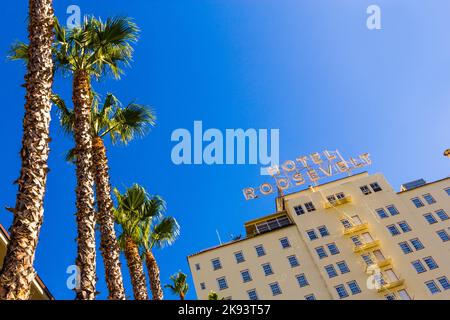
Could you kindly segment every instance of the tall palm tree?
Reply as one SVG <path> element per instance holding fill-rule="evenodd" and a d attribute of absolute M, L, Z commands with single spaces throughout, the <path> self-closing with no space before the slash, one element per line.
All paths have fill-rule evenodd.
<path fill-rule="evenodd" d="M 153 300 L 163 300 L 163 292 L 160 280 L 160 270 L 152 251 L 154 247 L 161 248 L 167 245 L 172 245 L 179 235 L 179 226 L 174 217 L 162 217 L 158 219 L 152 218 L 148 219 L 142 223 L 142 244 L 148 273 L 150 280 L 150 286 L 152 293 Z M 155 216 L 162 215 L 160 214 L 155 214 Z"/>
<path fill-rule="evenodd" d="M 186 278 L 187 278 L 186 274 L 185 274 L 180 271 L 179 272 L 171 276 L 170 279 L 172 282 L 172 284 L 167 284 L 163 287 L 168 288 L 169 288 L 174 295 L 178 295 L 180 298 L 180 300 L 184 300 L 187 292 L 189 288 L 188 284 L 186 282 Z"/>
<path fill-rule="evenodd" d="M 105 268 L 105 276 L 109 293 L 109 298 L 115 300 L 125 300 L 125 295 L 119 257 L 120 251 L 117 242 L 114 226 L 113 202 L 112 201 L 108 162 L 104 140 L 108 136 L 113 144 L 119 142 L 126 144 L 136 136 L 142 136 L 145 132 L 147 127 L 155 125 L 155 115 L 149 108 L 132 102 L 123 108 L 117 98 L 109 93 L 104 100 L 103 106 L 99 109 L 99 99 L 94 97 L 91 112 L 91 124 L 90 131 L 93 138 L 93 164 L 98 210 L 97 220 L 100 226 L 101 242 L 100 246 Z M 61 98 L 55 95 L 53 101 L 59 107 L 61 118 L 61 124 L 67 133 L 74 134 L 74 111 L 69 109 Z M 70 156 L 76 159 L 75 149 L 70 151 Z"/>
<path fill-rule="evenodd" d="M 142 186 L 136 184 L 126 190 L 124 194 L 120 194 L 118 190 L 114 188 L 114 193 L 117 199 L 117 205 L 115 210 L 114 210 L 116 221 L 122 228 L 122 232 L 118 238 L 119 244 L 125 255 L 130 274 L 135 300 L 148 300 L 148 295 L 145 276 L 142 263 L 139 252 L 139 246 L 142 242 L 143 233 L 141 231 L 141 223 L 159 214 L 165 206 L 164 201 L 158 197 L 149 198 L 148 194 Z"/>
<path fill-rule="evenodd" d="M 54 14 L 51 0 L 29 0 L 28 23 L 28 33 L 29 45 L 26 50 L 27 60 L 27 73 L 25 77 L 26 99 L 23 126 L 22 149 L 20 154 L 22 162 L 20 176 L 17 182 L 19 187 L 17 195 L 15 208 L 13 209 L 14 217 L 11 229 L 11 238 L 0 274 L 0 299 L 29 299 L 30 287 L 35 275 L 33 264 L 41 225 L 43 218 L 43 200 L 45 192 L 48 167 L 47 162 L 49 151 L 49 130 L 53 76 L 52 44 L 53 40 L 53 24 Z"/>

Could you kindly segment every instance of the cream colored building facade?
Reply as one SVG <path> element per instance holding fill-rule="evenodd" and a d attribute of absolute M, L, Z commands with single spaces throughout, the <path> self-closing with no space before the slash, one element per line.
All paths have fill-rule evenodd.
<path fill-rule="evenodd" d="M 211 291 L 217 292 L 219 296 L 228 299 L 397 299 L 450 299 L 450 178 L 428 183 L 417 181 L 406 186 L 399 192 L 395 191 L 382 174 L 369 175 L 365 172 L 289 194 L 280 196 L 276 199 L 276 212 L 271 215 L 247 222 L 245 226 L 247 234 L 246 238 L 201 251 L 188 257 L 198 299 L 206 299 Z"/>

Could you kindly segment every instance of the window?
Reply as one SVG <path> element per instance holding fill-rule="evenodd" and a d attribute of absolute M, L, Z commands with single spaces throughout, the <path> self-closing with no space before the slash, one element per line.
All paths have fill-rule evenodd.
<path fill-rule="evenodd" d="M 232 300 L 232 296 L 227 296 L 229 297 L 224 297 L 223 300 Z"/>
<path fill-rule="evenodd" d="M 269 284 L 269 286 L 272 292 L 273 296 L 279 295 L 282 294 L 281 288 L 280 287 L 278 283 L 276 282 Z"/>
<path fill-rule="evenodd" d="M 369 266 L 373 264 L 374 264 L 373 260 L 370 255 L 371 254 L 365 254 L 361 256 L 365 263 Z"/>
<path fill-rule="evenodd" d="M 362 243 L 359 236 L 354 236 L 352 237 L 351 238 L 351 239 L 355 245 L 356 246 L 361 246 L 362 244 Z"/>
<path fill-rule="evenodd" d="M 441 285 L 444 290 L 446 290 L 450 289 L 450 284 L 447 278 L 447 277 L 443 276 L 445 277 L 441 277 L 437 279 L 438 281 Z"/>
<path fill-rule="evenodd" d="M 256 252 L 258 257 L 264 256 L 266 254 L 264 249 L 263 245 L 259 245 L 255 247 Z"/>
<path fill-rule="evenodd" d="M 345 261 L 341 261 L 336 263 L 342 275 L 343 274 L 350 272 L 350 270 Z"/>
<path fill-rule="evenodd" d="M 322 226 L 318 227 L 319 232 L 322 237 L 328 236 L 329 234 L 329 232 L 327 228 L 325 227 L 327 226 Z"/>
<path fill-rule="evenodd" d="M 382 190 L 382 189 L 377 182 L 373 182 L 375 183 L 371 183 L 370 186 L 374 192 L 378 192 Z"/>
<path fill-rule="evenodd" d="M 433 293 L 433 295 L 438 293 L 442 291 L 437 287 L 436 283 L 432 280 L 429 281 L 425 282 L 425 284 L 429 290 L 432 295 Z"/>
<path fill-rule="evenodd" d="M 400 233 L 400 232 L 395 225 L 390 225 L 388 226 L 387 227 L 387 228 L 393 237 L 394 236 L 399 235 Z"/>
<path fill-rule="evenodd" d="M 411 300 L 411 299 L 408 293 L 405 289 L 401 289 L 403 290 L 399 290 L 398 293 L 398 294 L 402 300 Z"/>
<path fill-rule="evenodd" d="M 203 281 L 201 284 L 200 282 L 200 286 L 201 290 L 205 290 L 206 288 L 205 284 Z"/>
<path fill-rule="evenodd" d="M 195 264 L 195 268 L 197 271 L 200 270 L 200 265 L 201 264 L 197 263 Z"/>
<path fill-rule="evenodd" d="M 309 285 L 309 284 L 304 274 L 301 274 L 296 276 L 297 281 L 300 287 L 304 287 Z"/>
<path fill-rule="evenodd" d="M 327 253 L 325 252 L 324 247 L 320 246 L 322 247 L 319 247 L 315 248 L 316 251 L 320 260 L 321 259 L 328 257 Z"/>
<path fill-rule="evenodd" d="M 331 264 L 329 265 L 328 265 L 324 267 L 327 273 L 329 278 L 332 278 L 338 276 L 338 275 L 333 265 Z"/>
<path fill-rule="evenodd" d="M 433 224 L 438 222 L 435 218 L 431 213 L 428 213 L 423 215 L 425 219 L 429 224 Z"/>
<path fill-rule="evenodd" d="M 446 242 L 450 240 L 450 237 L 446 230 L 440 230 L 436 231 L 436 232 L 443 242 Z"/>
<path fill-rule="evenodd" d="M 395 294 L 391 293 L 392 294 L 385 295 L 386 300 L 396 300 L 396 298 Z"/>
<path fill-rule="evenodd" d="M 295 267 L 299 266 L 299 263 L 295 255 L 294 255 L 287 257 L 290 265 L 291 267 Z"/>
<path fill-rule="evenodd" d="M 242 272 L 241 270 L 241 275 L 244 283 L 251 281 L 252 281 L 252 278 L 249 272 L 249 270 L 243 270 Z"/>
<path fill-rule="evenodd" d="M 450 188 L 446 188 L 445 191 L 450 197 Z"/>
<path fill-rule="evenodd" d="M 267 264 L 263 264 L 262 266 L 265 276 L 268 276 L 273 274 L 273 271 L 271 267 L 270 263 L 265 263 Z"/>
<path fill-rule="evenodd" d="M 315 211 L 316 209 L 313 203 L 312 202 L 308 202 L 304 204 L 307 211 L 310 212 Z"/>
<path fill-rule="evenodd" d="M 329 195 L 331 196 L 327 196 L 327 198 L 328 202 L 333 203 L 337 200 L 336 199 L 335 195 Z"/>
<path fill-rule="evenodd" d="M 339 285 L 335 287 L 335 288 L 340 299 L 342 299 L 348 297 L 348 294 L 344 286 L 343 285 Z"/>
<path fill-rule="evenodd" d="M 305 213 L 305 212 L 302 206 L 300 205 L 296 206 L 295 205 L 294 209 L 297 215 L 301 215 Z"/>
<path fill-rule="evenodd" d="M 421 273 L 426 272 L 426 270 L 424 266 L 423 265 L 420 260 L 416 260 L 416 261 L 411 262 L 413 266 L 417 272 L 417 273 Z"/>
<path fill-rule="evenodd" d="M 378 214 L 381 219 L 386 218 L 388 218 L 389 217 L 385 210 L 382 208 L 378 208 L 380 209 L 376 209 L 377 214 Z"/>
<path fill-rule="evenodd" d="M 448 220 L 449 218 L 449 217 L 445 211 L 441 209 L 439 210 L 437 210 L 436 213 L 440 220 L 443 221 Z"/>
<path fill-rule="evenodd" d="M 219 258 L 218 258 L 211 260 L 213 268 L 213 270 L 218 270 L 222 268 L 221 263 Z"/>
<path fill-rule="evenodd" d="M 417 208 L 423 207 L 424 205 L 422 201 L 418 198 L 417 197 L 412 199 L 411 200 L 416 207 Z"/>
<path fill-rule="evenodd" d="M 369 189 L 367 185 L 363 185 L 365 186 L 361 186 L 360 188 L 363 194 L 366 195 L 371 194 L 371 190 Z"/>
<path fill-rule="evenodd" d="M 314 229 L 311 229 L 306 231 L 308 236 L 311 241 L 317 239 L 318 239 L 318 237 Z"/>
<path fill-rule="evenodd" d="M 345 194 L 342 192 L 340 192 L 336 194 L 336 198 L 339 199 L 344 199 L 345 198 Z"/>
<path fill-rule="evenodd" d="M 258 300 L 258 296 L 256 290 L 254 289 L 247 291 L 248 296 L 250 300 Z"/>
<path fill-rule="evenodd" d="M 331 255 L 335 255 L 340 253 L 339 249 L 338 248 L 335 243 L 329 243 L 331 244 L 327 244 L 328 250 L 329 250 Z"/>
<path fill-rule="evenodd" d="M 399 212 L 395 206 L 394 205 L 390 205 L 386 207 L 391 215 L 392 216 L 398 215 L 399 213 Z"/>
<path fill-rule="evenodd" d="M 430 256 L 428 257 L 423 258 L 424 261 L 430 270 L 437 269 L 439 267 L 432 257 Z"/>
<path fill-rule="evenodd" d="M 237 263 L 241 263 L 245 261 L 245 259 L 243 255 L 242 251 L 234 253 L 236 260 Z"/>
<path fill-rule="evenodd" d="M 348 282 L 347 283 L 347 284 L 352 294 L 353 295 L 357 294 L 361 292 L 361 290 L 359 286 L 355 280 Z"/>
<path fill-rule="evenodd" d="M 345 228 L 347 229 L 352 227 L 352 225 L 347 219 L 343 219 L 342 221 L 341 219 L 341 222 L 344 227 Z"/>
<path fill-rule="evenodd" d="M 406 221 L 402 221 L 398 223 L 399 227 L 401 228 L 404 233 L 408 232 L 412 230 L 411 228 Z"/>
<path fill-rule="evenodd" d="M 316 300 L 315 296 L 313 295 L 315 294 L 310 294 L 305 296 L 305 300 Z"/>
<path fill-rule="evenodd" d="M 436 201 L 431 194 L 427 194 L 423 195 L 424 198 L 428 204 L 432 204 L 436 203 Z"/>
<path fill-rule="evenodd" d="M 399 244 L 399 245 L 404 254 L 408 254 L 412 252 L 413 252 L 413 251 L 407 242 L 402 242 L 400 243 Z"/>
<path fill-rule="evenodd" d="M 419 250 L 424 249 L 424 246 L 418 238 L 413 238 L 415 239 L 411 239 L 410 241 L 413 246 L 416 250 Z"/>
<path fill-rule="evenodd" d="M 285 238 L 280 239 L 280 243 L 283 249 L 291 247 L 290 246 L 290 244 L 288 238 L 285 237 Z"/>
<path fill-rule="evenodd" d="M 219 288 L 219 290 L 223 290 L 228 288 L 227 282 L 225 277 L 224 277 L 217 279 L 217 280 Z"/>

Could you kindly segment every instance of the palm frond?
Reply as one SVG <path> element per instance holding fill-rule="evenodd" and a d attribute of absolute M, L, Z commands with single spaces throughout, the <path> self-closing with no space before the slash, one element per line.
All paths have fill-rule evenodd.
<path fill-rule="evenodd" d="M 13 61 L 20 60 L 24 62 L 26 65 L 28 62 L 29 57 L 28 54 L 28 48 L 29 48 L 28 44 L 26 44 L 22 42 L 17 42 L 12 45 L 12 46 L 9 52 L 8 59 Z"/>

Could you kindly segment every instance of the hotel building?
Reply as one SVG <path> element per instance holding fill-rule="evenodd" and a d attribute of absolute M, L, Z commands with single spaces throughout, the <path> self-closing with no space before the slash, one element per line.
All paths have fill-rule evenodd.
<path fill-rule="evenodd" d="M 284 299 L 372 299 L 450 299 L 450 177 L 429 183 L 419 180 L 403 185 L 400 192 L 394 190 L 382 174 L 369 175 L 365 172 L 286 195 L 280 194 L 276 199 L 276 213 L 245 223 L 246 237 L 190 255 L 188 260 L 198 298 L 206 299 L 212 290 L 225 299 Z"/>

